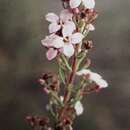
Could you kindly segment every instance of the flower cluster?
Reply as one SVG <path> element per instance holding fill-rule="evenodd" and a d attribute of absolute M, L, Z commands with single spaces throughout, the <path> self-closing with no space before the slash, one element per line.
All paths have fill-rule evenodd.
<path fill-rule="evenodd" d="M 77 75 L 82 76 L 87 76 L 87 78 L 88 78 L 90 82 L 94 82 L 100 89 L 102 88 L 106 88 L 108 86 L 107 82 L 103 79 L 101 78 L 103 77 L 98 74 L 90 71 L 91 70 L 85 69 L 83 69 L 79 71 L 78 70 Z"/>
<path fill-rule="evenodd" d="M 83 106 L 81 102 L 84 96 L 89 94 L 92 92 L 97 92 L 102 89 L 108 87 L 108 83 L 98 74 L 94 72 L 92 72 L 89 68 L 91 64 L 91 61 L 88 56 L 89 50 L 93 49 L 93 42 L 87 37 L 90 32 L 95 30 L 94 23 L 95 19 L 97 18 L 98 14 L 95 9 L 95 0 L 62 0 L 62 4 L 64 8 L 60 13 L 59 16 L 53 12 L 49 13 L 45 16 L 46 19 L 49 23 L 49 35 L 44 38 L 41 42 L 43 46 L 47 49 L 46 56 L 49 61 L 55 58 L 57 62 L 59 70 L 59 74 L 45 73 L 40 77 L 39 82 L 41 85 L 42 89 L 49 97 L 49 102 L 46 107 L 53 117 L 53 123 L 47 118 L 32 117 L 28 116 L 27 120 L 34 129 L 41 130 L 72 130 L 73 120 L 78 116 L 82 114 L 84 110 Z M 78 78 L 80 80 L 74 80 Z"/>
<path fill-rule="evenodd" d="M 66 56 L 69 57 L 73 56 L 74 52 L 74 47 L 75 45 L 80 43 L 84 37 L 80 32 L 76 30 L 76 28 L 75 24 L 72 19 L 73 18 L 73 14 L 70 10 L 66 9 L 65 9 L 61 11 L 60 16 L 55 15 L 57 14 L 52 13 L 48 13 L 46 16 L 46 20 L 50 22 L 49 29 L 50 35 L 48 36 L 43 40 L 42 41 L 42 45 L 43 45 L 48 48 L 46 55 L 48 59 L 48 60 L 52 60 L 54 58 L 59 54 L 57 53 L 62 53 Z"/>

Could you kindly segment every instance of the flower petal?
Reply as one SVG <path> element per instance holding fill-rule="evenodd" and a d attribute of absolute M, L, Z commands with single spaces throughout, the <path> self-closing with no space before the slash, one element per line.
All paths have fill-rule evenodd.
<path fill-rule="evenodd" d="M 95 29 L 95 28 L 92 24 L 88 24 L 86 28 L 90 31 L 94 31 Z"/>
<path fill-rule="evenodd" d="M 62 96 L 60 96 L 61 103 L 62 102 L 64 101 L 64 97 Z"/>
<path fill-rule="evenodd" d="M 74 54 L 74 48 L 72 44 L 66 43 L 65 44 L 63 48 L 63 52 L 65 56 L 70 57 Z"/>
<path fill-rule="evenodd" d="M 50 33 L 54 33 L 58 31 L 59 29 L 60 31 L 61 25 L 56 24 L 58 23 L 51 23 L 49 26 L 49 31 Z"/>
<path fill-rule="evenodd" d="M 72 20 L 73 14 L 67 9 L 65 9 L 61 11 L 60 16 L 60 20 L 64 21 L 63 22 L 67 21 Z"/>
<path fill-rule="evenodd" d="M 55 35 L 55 37 L 52 42 L 52 46 L 56 48 L 60 48 L 64 46 L 63 38 L 59 36 Z"/>
<path fill-rule="evenodd" d="M 59 18 L 56 14 L 52 13 L 48 13 L 45 17 L 47 21 L 52 22 L 58 22 Z"/>
<path fill-rule="evenodd" d="M 97 79 L 101 79 L 102 77 L 102 76 L 96 73 L 92 72 L 91 71 L 90 78 L 91 80 L 96 81 Z"/>
<path fill-rule="evenodd" d="M 102 76 L 98 75 L 100 74 L 95 73 L 88 69 L 83 69 L 79 71 L 76 73 L 79 77 L 80 76 L 89 74 L 89 80 L 90 80 L 96 83 L 99 87 L 100 88 L 104 88 L 108 87 L 108 83 L 103 79 L 102 80 Z"/>
<path fill-rule="evenodd" d="M 108 87 L 108 83 L 104 80 L 103 79 L 99 79 L 94 82 L 100 87 L 98 88 L 104 88 Z"/>
<path fill-rule="evenodd" d="M 62 48 L 64 45 L 63 38 L 57 35 L 53 34 L 52 34 L 48 36 L 46 36 L 46 38 L 41 41 L 43 46 L 57 48 Z"/>
<path fill-rule="evenodd" d="M 71 37 L 71 42 L 74 44 L 79 44 L 82 40 L 84 36 L 82 35 L 84 34 L 78 33 L 74 33 Z"/>
<path fill-rule="evenodd" d="M 79 71 L 76 73 L 79 77 L 80 76 L 90 74 L 92 72 L 88 69 L 83 69 Z"/>
<path fill-rule="evenodd" d="M 76 26 L 74 22 L 72 21 L 66 21 L 63 27 L 66 27 L 67 26 L 71 28 L 73 32 L 75 29 L 76 31 Z"/>
<path fill-rule="evenodd" d="M 95 0 L 82 0 L 85 7 L 89 9 L 93 9 L 95 6 Z"/>
<path fill-rule="evenodd" d="M 41 42 L 43 46 L 48 47 L 52 46 L 52 43 L 51 45 L 54 35 L 55 34 L 51 34 L 51 35 L 45 37 L 45 39 L 41 40 Z"/>
<path fill-rule="evenodd" d="M 62 32 L 64 38 L 68 36 L 71 36 L 73 32 L 76 28 L 74 24 L 72 23 L 74 22 L 69 22 L 65 23 L 63 27 Z"/>
<path fill-rule="evenodd" d="M 83 106 L 81 102 L 79 101 L 77 101 L 74 107 L 76 111 L 77 116 L 78 115 L 81 115 L 82 114 L 84 109 L 83 110 Z"/>
<path fill-rule="evenodd" d="M 56 57 L 58 52 L 56 52 L 58 51 L 52 48 L 49 48 L 49 49 L 46 54 L 48 60 L 52 60 L 53 59 Z"/>
<path fill-rule="evenodd" d="M 81 0 L 70 0 L 70 6 L 71 8 L 75 8 L 79 6 L 81 4 Z"/>
<path fill-rule="evenodd" d="M 42 40 L 41 39 L 41 44 L 46 47 L 50 47 L 49 46 L 47 39 L 46 38 Z"/>

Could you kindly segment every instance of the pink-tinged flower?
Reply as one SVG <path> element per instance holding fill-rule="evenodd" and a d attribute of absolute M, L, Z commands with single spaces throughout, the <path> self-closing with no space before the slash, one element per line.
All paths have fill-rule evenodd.
<path fill-rule="evenodd" d="M 100 88 L 104 88 L 108 87 L 108 83 L 103 79 L 101 78 L 103 77 L 98 74 L 93 72 L 88 69 L 83 69 L 79 71 L 78 70 L 77 75 L 81 76 L 84 75 L 89 75 L 89 80 L 95 82 L 99 87 Z"/>
<path fill-rule="evenodd" d="M 84 109 L 82 103 L 79 101 L 77 101 L 74 106 L 76 112 L 76 116 L 77 114 L 78 116 L 82 114 Z"/>
<path fill-rule="evenodd" d="M 48 50 L 46 54 L 47 59 L 50 60 L 54 59 L 57 55 L 60 50 L 60 48 L 62 48 L 64 44 L 63 39 L 63 38 L 54 34 L 50 34 L 52 35 L 46 37 L 46 38 L 41 41 L 43 46 L 47 47 L 48 49 Z"/>
<path fill-rule="evenodd" d="M 80 11 L 79 8 L 74 8 L 72 9 L 73 13 L 77 14 L 81 12 Z"/>
<path fill-rule="evenodd" d="M 50 92 L 49 89 L 45 87 L 44 89 L 43 87 L 43 91 L 47 94 L 51 93 Z"/>
<path fill-rule="evenodd" d="M 95 0 L 70 0 L 70 6 L 71 8 L 75 8 L 79 7 L 82 2 L 84 6 L 89 9 L 93 9 L 95 6 Z"/>
<path fill-rule="evenodd" d="M 94 31 L 95 29 L 95 28 L 92 24 L 88 24 L 86 27 L 86 29 L 90 31 Z"/>
<path fill-rule="evenodd" d="M 61 103 L 62 102 L 64 101 L 64 97 L 62 96 L 60 96 Z"/>
<path fill-rule="evenodd" d="M 64 31 L 68 29 L 65 29 L 69 27 L 69 31 L 73 32 L 76 28 L 76 27 L 73 21 L 72 20 L 73 15 L 69 10 L 65 9 L 61 11 L 60 16 L 55 15 L 57 14 L 52 13 L 48 13 L 46 16 L 46 20 L 50 22 L 51 24 L 49 26 L 49 31 L 50 33 L 54 33 L 58 31 L 62 28 L 63 32 Z"/>
<path fill-rule="evenodd" d="M 50 35 L 45 37 L 46 38 L 41 41 L 43 46 L 44 46 L 48 48 L 52 47 L 55 48 L 59 48 L 63 47 L 64 44 L 63 39 L 63 38 L 57 35 L 53 34 Z"/>
<path fill-rule="evenodd" d="M 57 36 L 59 35 L 52 34 L 49 36 L 48 36 L 43 40 L 42 41 L 42 45 L 43 45 L 48 48 L 49 48 L 49 49 L 46 54 L 46 55 L 49 61 L 50 60 L 51 60 L 57 56 L 59 49 L 61 53 L 62 52 L 65 56 L 70 57 L 74 54 L 74 46 L 75 44 L 79 44 L 82 40 L 84 36 L 80 33 L 79 32 L 72 34 L 73 33 L 69 31 L 68 32 L 69 28 L 65 28 L 68 29 L 64 32 L 63 33 L 63 37 Z"/>
<path fill-rule="evenodd" d="M 46 54 L 47 59 L 50 60 L 54 59 L 57 55 L 58 54 L 58 50 L 53 48 L 49 48 Z"/>
<path fill-rule="evenodd" d="M 66 31 L 67 32 L 63 32 L 63 39 L 64 43 L 63 50 L 63 54 L 68 57 L 71 57 L 74 53 L 74 45 L 79 44 L 80 44 L 80 43 L 84 37 L 81 33 L 77 32 L 78 33 L 70 34 L 70 33 Z"/>

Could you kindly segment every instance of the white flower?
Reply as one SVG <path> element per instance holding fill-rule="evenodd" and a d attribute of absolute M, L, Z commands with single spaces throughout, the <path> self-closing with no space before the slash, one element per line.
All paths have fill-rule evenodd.
<path fill-rule="evenodd" d="M 86 29 L 90 31 L 94 31 L 95 29 L 95 28 L 92 24 L 88 24 L 86 28 Z"/>
<path fill-rule="evenodd" d="M 85 75 L 89 75 L 89 80 L 90 80 L 96 83 L 100 88 L 104 88 L 108 87 L 108 83 L 103 79 L 102 80 L 102 76 L 98 75 L 100 74 L 95 73 L 88 69 L 83 69 L 79 71 L 76 73 L 76 74 L 80 76 Z"/>
<path fill-rule="evenodd" d="M 54 13 L 48 13 L 46 16 L 46 20 L 50 22 L 51 24 L 49 26 L 49 31 L 50 33 L 54 33 L 58 31 L 62 28 L 63 29 L 61 30 L 65 32 L 66 30 L 69 31 L 73 32 L 76 28 L 76 27 L 73 21 L 72 20 L 73 15 L 69 10 L 65 9 L 61 11 L 60 16 L 58 16 Z M 70 28 L 69 29 L 69 30 L 66 29 Z"/>
<path fill-rule="evenodd" d="M 79 71 L 76 73 L 78 76 L 86 75 L 91 73 L 91 71 L 87 69 L 83 69 Z"/>
<path fill-rule="evenodd" d="M 63 37 L 57 36 L 59 35 L 52 34 L 41 41 L 42 42 L 42 46 L 43 45 L 49 49 L 46 54 L 46 55 L 49 61 L 50 60 L 51 60 L 56 57 L 58 53 L 58 49 L 61 49 L 61 51 L 65 56 L 70 57 L 74 54 L 74 45 L 76 44 L 80 44 L 80 43 L 82 40 L 84 36 L 81 33 L 77 32 L 72 34 L 72 32 L 66 31 L 64 32 L 63 33 Z"/>
<path fill-rule="evenodd" d="M 74 109 L 75 107 L 76 113 L 78 116 L 82 114 L 84 109 L 83 110 L 83 106 L 81 102 L 79 101 L 78 100 L 75 104 Z"/>
<path fill-rule="evenodd" d="M 80 33 L 78 32 L 73 34 L 68 32 L 69 33 L 65 33 L 68 31 L 64 32 L 63 33 L 63 42 L 64 40 L 63 52 L 65 56 L 70 57 L 74 54 L 74 45 L 76 44 L 80 44 L 80 43 L 82 40 L 84 36 Z"/>
<path fill-rule="evenodd" d="M 64 97 L 62 96 L 60 96 L 61 103 L 62 102 L 64 101 Z"/>
<path fill-rule="evenodd" d="M 82 2 L 84 6 L 89 9 L 93 9 L 95 6 L 95 0 L 70 0 L 70 6 L 71 8 L 75 8 L 79 7 Z"/>
<path fill-rule="evenodd" d="M 63 39 L 63 38 L 57 35 L 53 34 L 50 35 L 45 37 L 46 38 L 41 41 L 41 42 L 43 46 L 50 48 L 50 47 L 59 48 L 63 47 L 64 44 Z"/>
<path fill-rule="evenodd" d="M 50 60 L 54 59 L 57 55 L 58 54 L 58 50 L 53 48 L 49 48 L 46 54 L 47 59 Z"/>
<path fill-rule="evenodd" d="M 49 35 L 51 36 L 46 36 L 46 38 L 41 41 L 43 46 L 47 47 L 48 49 L 47 53 L 46 54 L 47 59 L 50 60 L 54 59 L 57 55 L 59 50 L 58 49 L 62 48 L 64 45 L 63 38 L 57 35 L 53 34 Z"/>

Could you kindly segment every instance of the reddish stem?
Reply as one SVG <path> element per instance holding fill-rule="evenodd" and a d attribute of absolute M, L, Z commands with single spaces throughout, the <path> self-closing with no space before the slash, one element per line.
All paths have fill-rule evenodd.
<path fill-rule="evenodd" d="M 77 56 L 76 58 L 77 54 L 77 49 L 79 48 L 76 47 L 75 53 L 73 57 L 72 64 L 72 72 L 71 72 L 68 80 L 67 87 L 70 87 L 71 84 L 72 86 L 75 77 L 77 66 Z M 61 117 L 58 119 L 62 120 L 62 118 L 64 115 L 68 106 L 68 104 L 67 104 L 70 99 L 71 93 L 68 89 L 69 88 L 67 88 L 65 92 L 64 99 L 64 108 L 62 108 L 62 111 L 59 116 Z"/>
<path fill-rule="evenodd" d="M 69 78 L 68 84 L 72 84 L 74 80 L 77 67 L 76 69 L 77 66 L 76 65 L 77 62 L 76 55 L 74 55 L 73 60 L 72 67 L 72 71 Z"/>
<path fill-rule="evenodd" d="M 73 57 L 72 66 L 72 72 L 70 74 L 68 81 L 67 87 L 68 87 L 70 86 L 68 85 L 72 85 L 74 80 L 77 67 L 76 65 L 77 61 L 76 54 L 77 56 L 76 52 Z M 70 91 L 69 93 L 68 88 L 67 89 L 64 96 L 64 102 L 65 106 L 66 104 L 69 100 L 70 96 Z"/>

